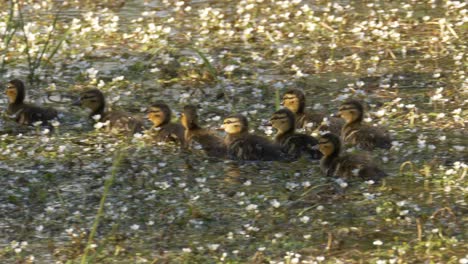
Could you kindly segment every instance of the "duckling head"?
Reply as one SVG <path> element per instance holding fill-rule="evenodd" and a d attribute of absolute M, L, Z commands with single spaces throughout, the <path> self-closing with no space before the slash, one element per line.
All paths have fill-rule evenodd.
<path fill-rule="evenodd" d="M 304 112 L 305 104 L 305 96 L 303 91 L 298 89 L 288 89 L 284 94 L 282 99 L 281 104 L 282 105 L 290 110 L 294 113 L 302 113 Z"/>
<path fill-rule="evenodd" d="M 187 129 L 193 129 L 199 127 L 198 124 L 198 117 L 197 110 L 196 106 L 192 105 L 186 105 L 183 110 L 183 112 L 181 115 L 181 124 Z"/>
<path fill-rule="evenodd" d="M 246 117 L 240 114 L 236 114 L 228 116 L 224 119 L 222 127 L 227 134 L 236 134 L 247 133 L 248 131 L 248 122 Z"/>
<path fill-rule="evenodd" d="M 91 110 L 91 112 L 90 116 L 92 116 L 103 113 L 105 108 L 105 99 L 103 94 L 100 90 L 96 89 L 91 89 L 85 91 L 81 93 L 79 98 L 73 103 L 73 105 L 82 107 L 87 108 Z"/>
<path fill-rule="evenodd" d="M 341 142 L 339 137 L 334 134 L 330 133 L 321 136 L 319 140 L 319 151 L 326 157 L 337 155 L 339 155 L 339 154 L 341 150 Z"/>
<path fill-rule="evenodd" d="M 24 84 L 21 80 L 17 79 L 13 79 L 15 80 L 12 80 L 7 83 L 6 94 L 10 103 L 22 103 L 25 97 L 25 89 Z"/>
<path fill-rule="evenodd" d="M 161 102 L 151 105 L 149 108 L 147 118 L 152 122 L 155 127 L 159 127 L 163 125 L 167 124 L 171 121 L 172 114 L 171 110 L 167 104 Z"/>
<path fill-rule="evenodd" d="M 363 113 L 364 109 L 362 104 L 359 101 L 355 100 L 348 100 L 341 105 L 339 109 L 339 116 L 347 122 L 345 123 L 360 122 L 363 120 Z"/>
<path fill-rule="evenodd" d="M 295 117 L 293 112 L 286 108 L 278 110 L 274 113 L 270 119 L 271 126 L 276 129 L 278 130 L 278 134 L 281 134 L 295 130 Z"/>

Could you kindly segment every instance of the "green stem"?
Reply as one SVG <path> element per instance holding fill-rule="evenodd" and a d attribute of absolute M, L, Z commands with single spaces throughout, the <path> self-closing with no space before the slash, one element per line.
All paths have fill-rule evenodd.
<path fill-rule="evenodd" d="M 87 262 L 88 254 L 99 224 L 100 218 L 102 217 L 104 210 L 104 205 L 111 186 L 112 186 L 115 176 L 120 166 L 120 163 L 124 155 L 122 151 L 117 151 L 115 160 L 112 166 L 111 176 L 107 179 L 106 179 L 102 196 L 100 202 L 96 217 L 93 224 L 83 255 L 81 259 L 81 264 L 86 264 Z"/>

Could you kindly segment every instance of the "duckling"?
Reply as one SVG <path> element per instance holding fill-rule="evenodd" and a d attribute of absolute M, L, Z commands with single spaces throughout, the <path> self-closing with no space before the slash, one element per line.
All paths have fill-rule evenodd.
<path fill-rule="evenodd" d="M 320 162 L 320 166 L 322 171 L 326 176 L 346 178 L 347 179 L 352 179 L 357 177 L 364 180 L 378 180 L 386 176 L 386 173 L 373 164 L 369 158 L 369 157 L 363 155 L 351 154 L 341 155 L 341 142 L 339 137 L 331 133 L 327 133 L 319 139 L 319 149 L 323 156 Z"/>
<path fill-rule="evenodd" d="M 257 135 L 250 134 L 248 131 L 248 122 L 246 117 L 240 114 L 234 114 L 225 118 L 222 127 L 228 135 L 225 138 L 225 143 L 227 147 L 228 156 L 233 159 L 244 160 L 261 160 L 266 161 L 277 160 L 281 160 L 285 159 L 285 155 L 281 152 L 281 147 L 265 138 Z"/>
<path fill-rule="evenodd" d="M 154 104 L 149 107 L 147 116 L 149 120 L 153 123 L 153 128 L 158 131 L 154 138 L 156 141 L 163 142 L 168 142 L 170 141 L 178 143 L 182 146 L 186 145 L 184 137 L 185 131 L 184 127 L 181 124 L 171 123 L 172 112 L 168 105 L 161 102 L 159 102 Z"/>
<path fill-rule="evenodd" d="M 21 80 L 15 79 L 8 82 L 6 92 L 7 97 L 9 102 L 7 110 L 7 114 L 13 117 L 16 122 L 23 125 L 30 125 L 36 122 L 41 121 L 43 125 L 47 125 L 49 120 L 57 118 L 57 111 L 52 108 L 43 108 L 35 105 L 29 104 L 24 103 L 25 95 L 25 89 L 24 84 Z"/>
<path fill-rule="evenodd" d="M 322 156 L 320 152 L 315 147 L 318 143 L 317 139 L 311 136 L 304 134 L 300 134 L 295 132 L 295 117 L 293 112 L 286 108 L 278 110 L 274 113 L 270 119 L 271 126 L 276 129 L 277 129 L 277 133 L 275 137 L 275 142 L 280 145 L 283 151 L 284 152 L 295 159 L 299 158 L 302 154 L 306 153 L 309 154 L 312 159 L 320 159 Z"/>
<path fill-rule="evenodd" d="M 184 137 L 186 146 L 189 148 L 193 140 L 194 141 L 200 144 L 205 152 L 208 156 L 217 157 L 224 157 L 226 154 L 226 146 L 224 143 L 224 139 L 218 136 L 212 131 L 208 129 L 201 127 L 198 123 L 198 115 L 196 107 L 192 105 L 186 105 L 183 110 L 183 112 L 181 115 L 181 123 L 185 129 L 185 133 Z"/>
<path fill-rule="evenodd" d="M 392 140 L 386 131 L 381 128 L 362 124 L 364 113 L 364 109 L 361 103 L 356 100 L 348 100 L 341 105 L 339 109 L 339 115 L 344 119 L 346 123 L 343 127 L 341 133 L 341 137 L 344 143 L 355 145 L 359 148 L 365 150 L 371 150 L 375 148 L 389 149 L 393 145 L 391 144 Z"/>
<path fill-rule="evenodd" d="M 128 133 L 132 134 L 142 132 L 143 128 L 143 124 L 142 121 L 132 116 L 127 113 L 119 111 L 106 111 L 105 108 L 106 107 L 105 98 L 103 94 L 100 90 L 96 89 L 91 89 L 82 92 L 77 100 L 72 105 L 83 107 L 91 110 L 89 117 L 102 123 L 107 124 L 108 131 Z M 97 119 L 96 116 L 100 118 Z"/>
<path fill-rule="evenodd" d="M 283 96 L 281 104 L 282 105 L 290 110 L 295 114 L 296 124 L 296 128 L 305 128 L 310 131 L 313 131 L 317 129 L 321 131 L 329 131 L 332 133 L 339 135 L 344 124 L 343 120 L 339 118 L 333 117 L 328 117 L 322 113 L 311 113 L 305 112 L 305 101 L 306 99 L 303 91 L 298 89 L 293 88 L 286 91 Z M 323 122 L 325 118 L 327 118 L 327 122 Z"/>

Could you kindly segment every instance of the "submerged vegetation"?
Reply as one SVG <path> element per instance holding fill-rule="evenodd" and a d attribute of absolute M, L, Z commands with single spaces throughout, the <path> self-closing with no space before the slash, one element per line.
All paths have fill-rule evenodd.
<path fill-rule="evenodd" d="M 2 88 L 11 78 L 27 80 L 28 99 L 58 109 L 60 118 L 48 128 L 20 126 L 5 116 L 0 123 L 0 263 L 380 263 L 468 263 L 468 231 L 467 131 L 467 4 L 463 1 L 348 1 L 262 0 L 64 1 L 10 1 L 4 3 L 0 12 L 0 73 Z M 131 137 L 107 135 L 100 123 L 92 124 L 85 112 L 70 105 L 85 88 L 98 88 L 104 92 L 109 106 L 144 117 L 149 105 L 162 100 L 177 113 L 188 103 L 198 105 L 203 127 L 220 126 L 223 118 L 234 111 L 247 115 L 254 133 L 272 135 L 272 130 L 262 125 L 279 106 L 280 96 L 291 87 L 305 90 L 308 109 L 331 113 L 336 112 L 343 101 L 352 98 L 363 101 L 369 110 L 363 122 L 385 126 L 393 138 L 391 150 L 375 150 L 370 155 L 388 175 L 382 182 L 355 182 L 324 177 L 317 161 L 303 159 L 293 162 L 253 162 L 241 163 L 208 157 L 200 150 L 184 151 L 175 144 L 153 143 L 145 133 Z M 8 101 L 5 94 L 1 101 L 5 109 Z"/>

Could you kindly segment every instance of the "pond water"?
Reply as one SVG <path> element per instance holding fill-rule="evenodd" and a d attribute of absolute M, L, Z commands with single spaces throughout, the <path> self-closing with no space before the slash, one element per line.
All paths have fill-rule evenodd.
<path fill-rule="evenodd" d="M 468 263 L 468 208 L 466 106 L 468 101 L 466 71 L 467 8 L 463 1 L 366 1 L 283 1 L 261 0 L 219 1 L 25 1 L 19 6 L 7 0 L 0 12 L 0 84 L 19 77 L 27 83 L 27 101 L 54 107 L 60 111 L 60 123 L 52 132 L 40 127 L 21 127 L 5 116 L 0 123 L 0 263 L 432 263 Z M 221 125 L 223 117 L 235 111 L 248 115 L 252 132 L 267 136 L 262 125 L 275 110 L 278 95 L 292 87 L 304 89 L 308 111 L 336 112 L 341 102 L 355 97 L 367 105 L 366 122 L 387 127 L 394 140 L 392 149 L 370 152 L 378 165 L 390 175 L 381 182 L 344 182 L 322 176 L 318 162 L 304 159 L 293 162 L 237 162 L 206 157 L 201 150 L 182 151 L 177 145 L 151 142 L 140 136 L 130 137 L 111 135 L 94 128 L 85 111 L 71 106 L 81 90 L 92 87 L 102 89 L 110 108 L 124 110 L 144 119 L 146 108 L 160 99 L 171 105 L 175 117 L 187 103 L 199 105 L 204 126 L 215 128 Z M 88 238 L 99 215 L 99 221 L 93 239 Z M 0 105 L 6 109 L 7 99 L 3 96 Z M 102 216 L 97 212 L 103 200 Z"/>

